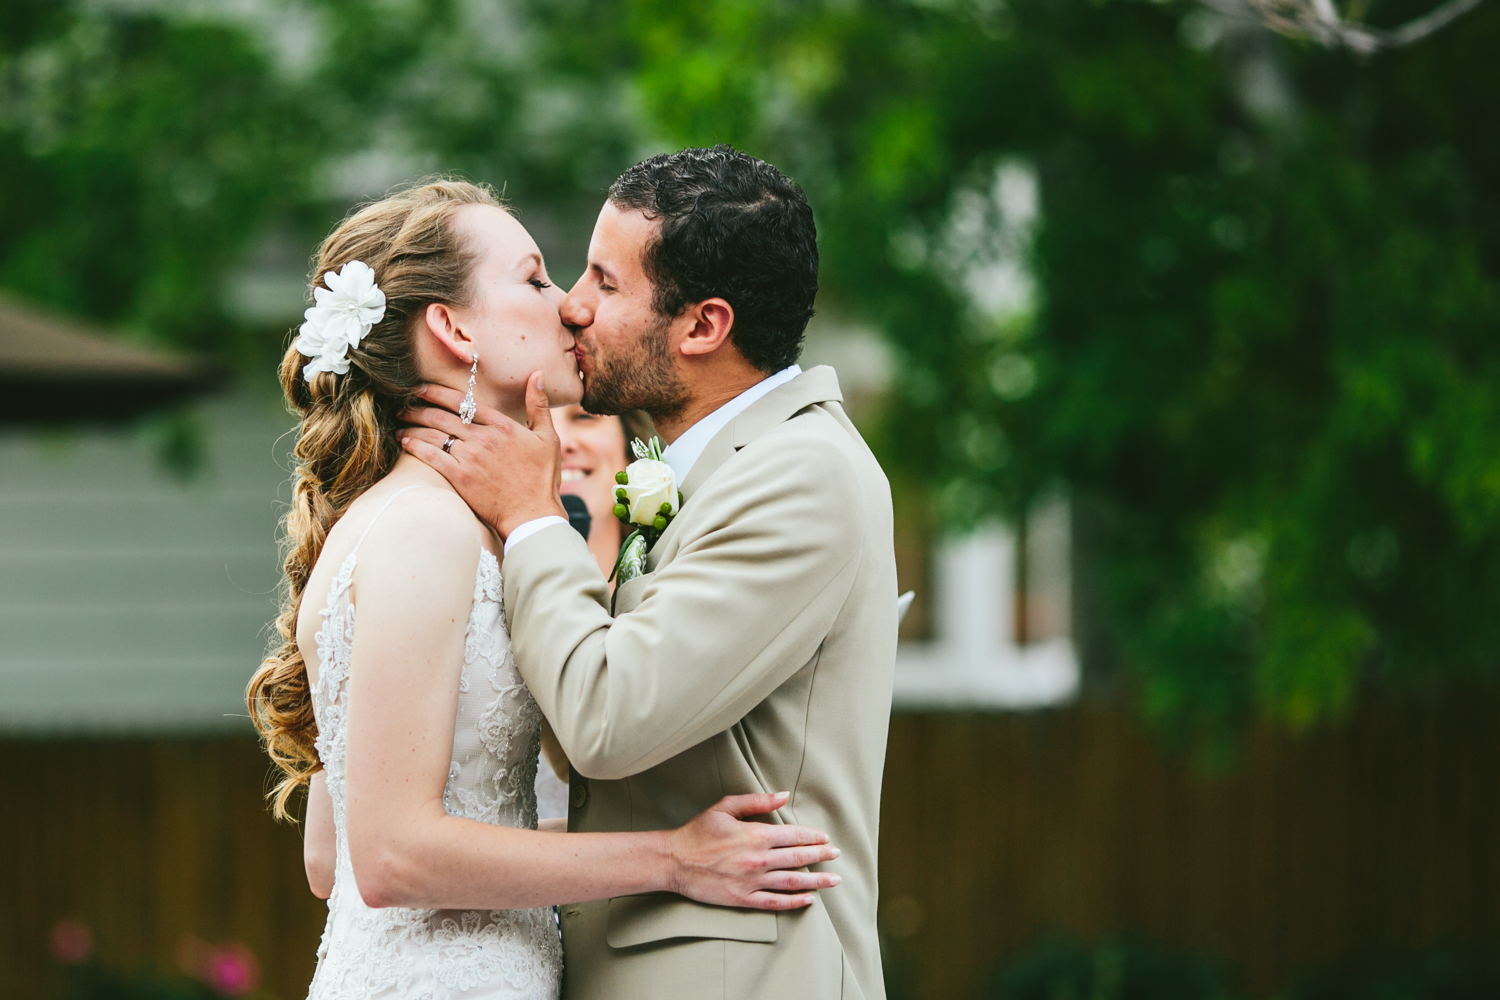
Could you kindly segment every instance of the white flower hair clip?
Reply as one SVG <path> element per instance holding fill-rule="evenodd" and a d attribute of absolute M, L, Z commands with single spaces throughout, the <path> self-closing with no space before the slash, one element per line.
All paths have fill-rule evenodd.
<path fill-rule="evenodd" d="M 299 353 L 312 359 L 303 369 L 304 378 L 310 379 L 317 371 L 346 374 L 350 366 L 348 355 L 384 316 L 386 298 L 376 283 L 373 270 L 360 260 L 346 262 L 337 274 L 331 270 L 323 275 L 324 287 L 314 287 L 315 305 L 307 309 L 294 346 Z"/>

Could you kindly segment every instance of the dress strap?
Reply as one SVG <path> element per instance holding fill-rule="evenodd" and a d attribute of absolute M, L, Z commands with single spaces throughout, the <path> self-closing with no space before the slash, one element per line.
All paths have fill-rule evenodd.
<path fill-rule="evenodd" d="M 397 491 L 390 496 L 369 522 L 347 558 L 353 557 L 376 523 L 397 498 L 403 494 L 412 490 L 428 488 L 433 489 L 439 488 L 420 484 L 403 488 Z"/>

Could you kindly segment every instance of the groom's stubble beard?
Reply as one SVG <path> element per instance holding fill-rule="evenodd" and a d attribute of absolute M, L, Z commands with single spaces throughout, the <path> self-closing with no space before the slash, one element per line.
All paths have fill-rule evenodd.
<path fill-rule="evenodd" d="M 585 411 L 598 415 L 617 415 L 633 409 L 643 410 L 655 419 L 672 418 L 681 413 L 688 403 L 688 392 L 674 367 L 670 345 L 671 317 L 658 317 L 658 322 L 643 333 L 632 351 L 609 354 L 600 350 L 598 344 L 579 338 L 578 343 L 590 362 L 581 404 Z"/>

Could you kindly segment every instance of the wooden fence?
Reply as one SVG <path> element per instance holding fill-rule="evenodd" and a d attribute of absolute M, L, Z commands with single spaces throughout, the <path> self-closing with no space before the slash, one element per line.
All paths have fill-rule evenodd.
<path fill-rule="evenodd" d="M 1489 696 L 1438 704 L 1373 706 L 1344 728 L 1301 738 L 1261 730 L 1251 735 L 1241 767 L 1221 778 L 1205 778 L 1163 755 L 1127 716 L 1083 708 L 1027 715 L 894 717 L 883 804 L 882 911 L 893 994 L 948 1000 L 983 996 L 993 966 L 1053 929 L 1091 936 L 1126 931 L 1165 945 L 1220 956 L 1255 996 L 1331 962 L 1446 943 L 1500 943 L 1500 702 Z M 93 927 L 103 959 L 114 965 L 171 964 L 183 938 L 242 943 L 258 955 L 264 988 L 286 1000 L 304 995 L 325 910 L 305 889 L 296 829 L 272 824 L 259 798 L 267 768 L 250 740 L 212 741 L 18 742 L 0 744 L 6 765 L 0 779 L 0 996 L 45 1000 L 57 989 L 57 969 L 47 953 L 47 931 L 61 918 L 73 916 Z"/>
<path fill-rule="evenodd" d="M 301 865 L 301 839 L 295 828 L 271 822 L 261 796 L 267 772 L 266 760 L 252 739 L 205 741 L 20 742 L 1 744 L 0 800 L 7 814 L 0 826 L 0 995 L 19 1000 L 51 1000 L 61 981 L 48 949 L 48 931 L 58 920 L 72 916 L 92 928 L 103 960 L 114 967 L 151 965 L 172 969 L 182 940 L 193 937 L 211 944 L 243 943 L 259 958 L 263 988 L 286 1000 L 304 997 L 327 908 L 309 893 Z"/>
<path fill-rule="evenodd" d="M 1015 954 L 1050 930 L 1091 937 L 1121 932 L 1221 959 L 1250 995 L 1260 996 L 1328 964 L 1448 944 L 1500 944 L 1500 701 L 1489 697 L 1440 705 L 1374 705 L 1341 729 L 1300 738 L 1263 730 L 1252 734 L 1239 769 L 1211 780 L 1164 756 L 1127 716 L 1088 710 L 986 717 L 899 716 L 893 720 L 882 811 L 882 906 L 891 962 L 888 979 L 904 980 L 918 998 L 981 997 L 996 960 Z"/>

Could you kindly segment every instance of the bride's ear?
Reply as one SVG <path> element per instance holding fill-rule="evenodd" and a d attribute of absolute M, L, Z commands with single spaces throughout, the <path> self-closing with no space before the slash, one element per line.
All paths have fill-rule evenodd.
<path fill-rule="evenodd" d="M 461 363 L 466 366 L 470 365 L 476 352 L 473 341 L 464 331 L 455 311 L 447 304 L 434 302 L 427 305 L 424 315 L 425 324 L 431 336 Z"/>

